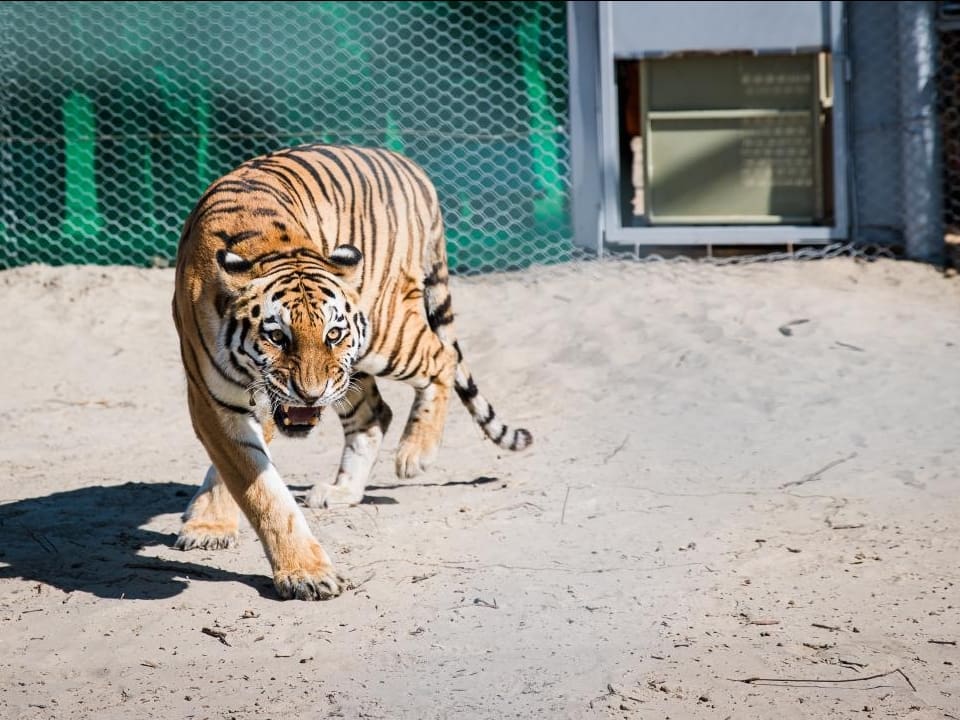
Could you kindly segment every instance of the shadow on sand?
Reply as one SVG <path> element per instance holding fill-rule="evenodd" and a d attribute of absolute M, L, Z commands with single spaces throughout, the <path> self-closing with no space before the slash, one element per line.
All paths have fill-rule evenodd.
<path fill-rule="evenodd" d="M 168 513 L 182 513 L 197 487 L 176 483 L 130 483 L 124 485 L 88 487 L 0 505 L 0 579 L 20 578 L 53 586 L 66 592 L 81 591 L 105 598 L 162 599 L 176 596 L 186 588 L 191 577 L 210 582 L 241 582 L 256 588 L 264 598 L 277 598 L 269 575 L 251 575 L 222 570 L 203 553 L 182 553 L 183 561 L 144 557 L 139 550 L 151 546 L 172 546 L 176 536 L 142 528 L 155 516 Z"/>

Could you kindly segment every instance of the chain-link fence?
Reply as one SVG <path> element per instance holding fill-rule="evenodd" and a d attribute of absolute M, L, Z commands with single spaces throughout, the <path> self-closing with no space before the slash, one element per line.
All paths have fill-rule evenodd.
<path fill-rule="evenodd" d="M 181 223 L 208 182 L 246 158 L 286 145 L 319 141 L 384 146 L 406 153 L 425 167 L 437 184 L 445 216 L 452 270 L 464 274 L 563 262 L 575 257 L 570 218 L 567 10 L 564 2 L 70 2 L 0 3 L 0 268 L 33 262 L 72 263 L 166 264 L 174 256 Z M 939 182 L 909 156 L 929 149 L 921 142 L 939 96 L 945 225 L 948 238 L 960 234 L 960 80 L 960 2 L 939 2 L 937 83 L 909 94 L 922 47 L 906 10 L 924 3 L 845 2 L 850 71 L 848 125 L 852 240 L 901 251 L 907 234 L 944 233 L 940 225 L 914 209 Z"/>
<path fill-rule="evenodd" d="M 960 2 L 941 2 L 938 14 L 939 44 L 938 70 L 939 117 L 943 141 L 943 197 L 945 237 L 949 254 L 953 264 L 960 267 Z"/>
<path fill-rule="evenodd" d="M 29 262 L 151 264 L 172 259 L 183 220 L 207 184 L 244 159 L 285 145 L 321 141 L 383 146 L 404 152 L 423 165 L 436 182 L 444 210 L 452 269 L 466 273 L 561 261 L 569 256 L 566 8 L 563 2 L 151 2 L 48 2 L 0 4 L 0 138 L 0 268 Z"/>

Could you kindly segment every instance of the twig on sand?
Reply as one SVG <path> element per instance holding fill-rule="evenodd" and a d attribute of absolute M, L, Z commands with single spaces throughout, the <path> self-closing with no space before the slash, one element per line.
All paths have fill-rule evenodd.
<path fill-rule="evenodd" d="M 560 522 L 561 525 L 564 524 L 566 507 L 567 507 L 567 502 L 572 488 L 568 485 L 566 490 L 565 497 L 563 503 Z"/>
<path fill-rule="evenodd" d="M 840 631 L 841 628 L 837 626 L 832 626 L 820 623 L 812 623 L 811 626 L 822 629 L 833 631 Z"/>
<path fill-rule="evenodd" d="M 590 701 L 589 705 L 590 709 L 593 709 L 594 703 L 600 700 L 604 700 L 611 697 L 618 697 L 622 700 L 630 700 L 639 703 L 644 702 L 639 698 L 624 694 L 618 690 L 610 683 L 608 683 L 606 693 Z"/>
<path fill-rule="evenodd" d="M 786 323 L 778 327 L 778 331 L 785 337 L 789 337 L 793 335 L 793 332 L 790 326 L 804 324 L 810 321 L 806 318 L 803 318 L 795 320 Z"/>
<path fill-rule="evenodd" d="M 184 568 L 172 565 L 168 566 L 164 564 L 140 563 L 125 563 L 123 567 L 134 569 L 140 569 L 164 572 L 184 573 Z M 191 568 L 188 574 L 206 578 L 212 578 L 211 574 L 198 569 Z"/>
<path fill-rule="evenodd" d="M 914 692 L 916 692 L 916 688 L 910 679 L 902 669 L 897 668 L 893 670 L 869 676 L 844 679 L 799 678 L 771 678 L 753 677 L 741 679 L 737 678 L 728 678 L 728 680 L 747 684 L 766 683 L 781 683 L 785 684 L 796 683 L 828 683 L 837 684 L 858 682 L 858 683 L 881 678 L 894 674 L 900 674 Z"/>
<path fill-rule="evenodd" d="M 50 554 L 58 554 L 58 550 L 56 547 L 46 536 L 37 534 L 32 531 L 28 531 L 29 537 L 41 547 L 46 552 Z"/>
<path fill-rule="evenodd" d="M 203 633 L 218 639 L 221 643 L 230 647 L 230 643 L 226 639 L 226 634 L 224 631 L 210 628 L 204 626 L 201 631 Z"/>
<path fill-rule="evenodd" d="M 629 439 L 629 435 L 627 435 L 620 444 L 620 445 L 604 458 L 603 464 L 605 464 L 619 453 L 626 445 Z"/>
<path fill-rule="evenodd" d="M 833 468 L 856 457 L 858 453 L 854 452 L 848 456 L 831 462 L 818 470 L 801 478 L 801 479 L 788 482 L 781 485 L 779 489 L 784 489 L 791 487 L 799 486 L 814 481 L 819 480 L 821 475 Z"/>
<path fill-rule="evenodd" d="M 956 646 L 958 641 L 954 640 L 946 640 L 928 639 L 928 643 L 932 644 L 947 645 Z"/>
<path fill-rule="evenodd" d="M 352 589 L 355 593 L 361 589 L 372 579 L 375 577 L 375 573 L 371 573 L 370 575 L 356 585 L 352 585 L 350 589 Z"/>
<path fill-rule="evenodd" d="M 413 583 L 418 583 L 426 580 L 439 574 L 438 572 L 435 572 L 426 574 L 414 576 L 411 581 Z"/>
<path fill-rule="evenodd" d="M 842 666 L 849 667 L 855 671 L 859 672 L 859 668 L 863 668 L 867 666 L 867 664 L 845 659 L 838 658 L 837 663 Z"/>

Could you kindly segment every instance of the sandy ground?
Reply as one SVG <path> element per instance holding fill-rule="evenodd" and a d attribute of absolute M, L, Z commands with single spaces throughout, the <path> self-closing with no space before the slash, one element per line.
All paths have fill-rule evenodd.
<path fill-rule="evenodd" d="M 169 310 L 172 270 L 28 267 L 0 273 L 0 328 L 5 366 L 0 421 L 0 717 L 7 718 L 801 718 L 960 718 L 960 498 L 960 281 L 912 263 L 837 261 L 722 267 L 675 263 L 586 266 L 453 283 L 459 334 L 480 386 L 503 416 L 532 430 L 536 444 L 524 454 L 503 453 L 484 440 L 461 406 L 453 406 L 438 464 L 420 479 L 400 483 L 391 472 L 401 421 L 390 430 L 364 506 L 306 513 L 318 536 L 358 588 L 331 602 L 279 602 L 259 543 L 247 525 L 236 549 L 183 553 L 172 548 L 181 513 L 208 465 L 188 423 L 183 376 Z M 318 479 L 332 479 L 342 442 L 336 420 L 328 416 L 311 439 L 278 441 L 274 456 L 296 496 Z M 385 383 L 386 399 L 402 418 L 413 395 L 405 386 Z"/>

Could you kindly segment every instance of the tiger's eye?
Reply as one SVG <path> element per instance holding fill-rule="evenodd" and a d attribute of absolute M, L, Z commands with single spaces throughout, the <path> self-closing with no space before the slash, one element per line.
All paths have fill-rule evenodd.
<path fill-rule="evenodd" d="M 326 333 L 326 338 L 329 343 L 334 344 L 340 340 L 343 335 L 343 331 L 339 328 L 333 328 Z"/>
<path fill-rule="evenodd" d="M 270 331 L 267 335 L 268 339 L 274 344 L 282 347 L 286 342 L 286 336 L 282 330 L 277 329 Z"/>

